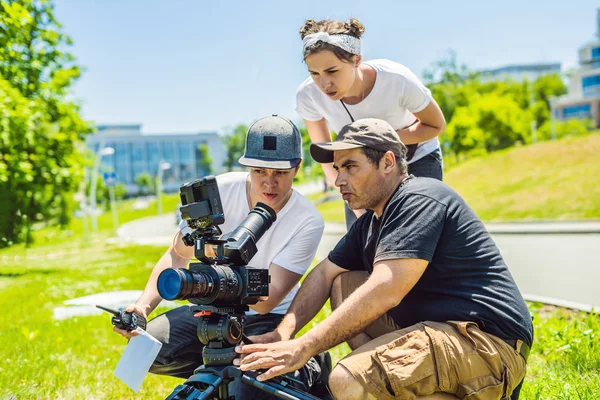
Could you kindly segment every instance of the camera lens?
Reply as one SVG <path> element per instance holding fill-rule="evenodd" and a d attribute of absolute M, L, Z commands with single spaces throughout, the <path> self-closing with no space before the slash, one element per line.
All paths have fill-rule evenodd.
<path fill-rule="evenodd" d="M 240 225 L 229 235 L 229 240 L 238 240 L 245 233 L 249 234 L 255 243 L 256 243 L 271 226 L 276 219 L 276 213 L 272 208 L 265 204 L 259 202 L 249 213 Z"/>
<path fill-rule="evenodd" d="M 202 297 L 207 295 L 210 290 L 212 279 L 204 273 L 198 273 L 190 271 L 186 269 L 180 268 L 174 269 L 170 268 L 163 271 L 158 277 L 157 286 L 159 294 L 166 300 L 185 299 L 192 297 Z"/>

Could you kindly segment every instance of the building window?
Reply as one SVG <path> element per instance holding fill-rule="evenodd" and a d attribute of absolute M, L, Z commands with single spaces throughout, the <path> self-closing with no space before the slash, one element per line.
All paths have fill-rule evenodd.
<path fill-rule="evenodd" d="M 117 174 L 119 181 L 126 184 L 129 183 L 133 183 L 131 164 L 129 147 L 129 143 L 118 143 L 114 145 L 115 151 L 115 170 Z"/>
<path fill-rule="evenodd" d="M 583 93 L 585 97 L 594 96 L 600 94 L 600 75 L 595 75 L 582 78 L 582 87 Z"/>
<path fill-rule="evenodd" d="M 176 154 L 175 144 L 172 142 L 164 142 L 163 145 L 164 156 L 164 160 L 170 164 L 171 164 L 171 168 L 168 169 L 163 172 L 163 181 L 166 183 L 178 183 L 177 179 L 179 175 L 178 172 Z"/>
<path fill-rule="evenodd" d="M 162 157 L 161 152 L 160 146 L 158 142 L 150 142 L 147 144 L 148 158 L 148 167 L 150 171 L 150 176 L 156 176 L 158 169 L 159 163 Z"/>
<path fill-rule="evenodd" d="M 194 161 L 193 142 L 180 142 L 179 145 L 179 165 L 180 179 L 183 181 L 191 181 L 195 170 Z"/>
<path fill-rule="evenodd" d="M 591 49 L 592 59 L 593 60 L 595 60 L 600 59 L 600 47 L 596 47 Z"/>
<path fill-rule="evenodd" d="M 134 180 L 140 175 L 149 172 L 146 161 L 146 154 L 145 143 L 132 143 L 132 150 L 133 174 Z"/>
<path fill-rule="evenodd" d="M 591 116 L 591 104 L 583 104 L 581 105 L 569 106 L 563 108 L 563 118 L 583 118 Z"/>

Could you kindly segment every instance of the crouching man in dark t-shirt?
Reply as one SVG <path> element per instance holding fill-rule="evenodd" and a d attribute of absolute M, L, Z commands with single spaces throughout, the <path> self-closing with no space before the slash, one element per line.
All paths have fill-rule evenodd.
<path fill-rule="evenodd" d="M 413 177 L 407 174 L 406 150 L 393 128 L 385 121 L 364 118 L 344 127 L 335 142 L 312 144 L 311 155 L 320 163 L 333 162 L 338 175 L 335 183 L 352 209 L 368 209 L 325 259 L 308 275 L 284 319 L 275 331 L 255 338 L 256 344 L 242 346 L 236 350 L 244 355 L 240 362 L 242 370 L 267 369 L 260 377 L 264 380 L 297 369 L 311 357 L 347 340 L 354 351 L 340 361 L 330 376 L 329 384 L 336 398 L 351 399 L 373 398 L 378 399 L 448 398 L 491 399 L 516 398 L 526 371 L 526 360 L 534 337 L 530 313 L 498 249 L 478 217 L 459 195 L 447 185 L 434 179 Z M 294 340 L 294 335 L 317 314 L 329 296 L 334 310 L 331 315 L 304 335 Z"/>

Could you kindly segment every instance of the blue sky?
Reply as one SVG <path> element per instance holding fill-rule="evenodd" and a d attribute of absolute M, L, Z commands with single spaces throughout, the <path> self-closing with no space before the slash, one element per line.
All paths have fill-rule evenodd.
<path fill-rule="evenodd" d="M 306 19 L 339 19 L 358 18 L 367 28 L 362 42 L 364 59 L 386 58 L 405 64 L 419 75 L 435 61 L 445 57 L 450 49 L 456 52 L 458 60 L 473 69 L 490 68 L 519 63 L 562 62 L 563 68 L 576 65 L 577 49 L 595 36 L 597 0 L 551 1 L 506 0 L 501 2 L 469 1 L 343 1 L 309 0 L 292 2 L 280 0 L 255 1 L 129 0 L 56 0 L 56 16 L 75 43 L 71 50 L 86 71 L 75 87 L 74 95 L 81 103 L 84 117 L 100 124 L 115 123 L 140 123 L 145 133 L 170 133 L 208 131 L 226 132 L 239 123 L 248 124 L 261 117 L 275 113 L 300 121 L 294 109 L 296 87 L 308 76 L 301 55 L 301 41 L 297 32 Z"/>

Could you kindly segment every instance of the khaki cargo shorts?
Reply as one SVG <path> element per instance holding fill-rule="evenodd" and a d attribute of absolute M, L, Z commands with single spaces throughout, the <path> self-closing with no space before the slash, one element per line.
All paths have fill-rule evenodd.
<path fill-rule="evenodd" d="M 509 396 L 525 376 L 526 364 L 522 356 L 499 337 L 481 331 L 475 322 L 455 321 L 437 322 L 425 321 L 403 329 L 393 330 L 379 336 L 370 333 L 380 333 L 392 320 L 385 316 L 373 323 L 365 332 L 376 338 L 358 348 L 339 362 L 345 367 L 366 390 L 378 399 L 409 399 L 438 392 L 450 393 L 461 399 L 501 399 Z M 350 277 L 346 278 L 358 283 L 359 279 Z"/>

